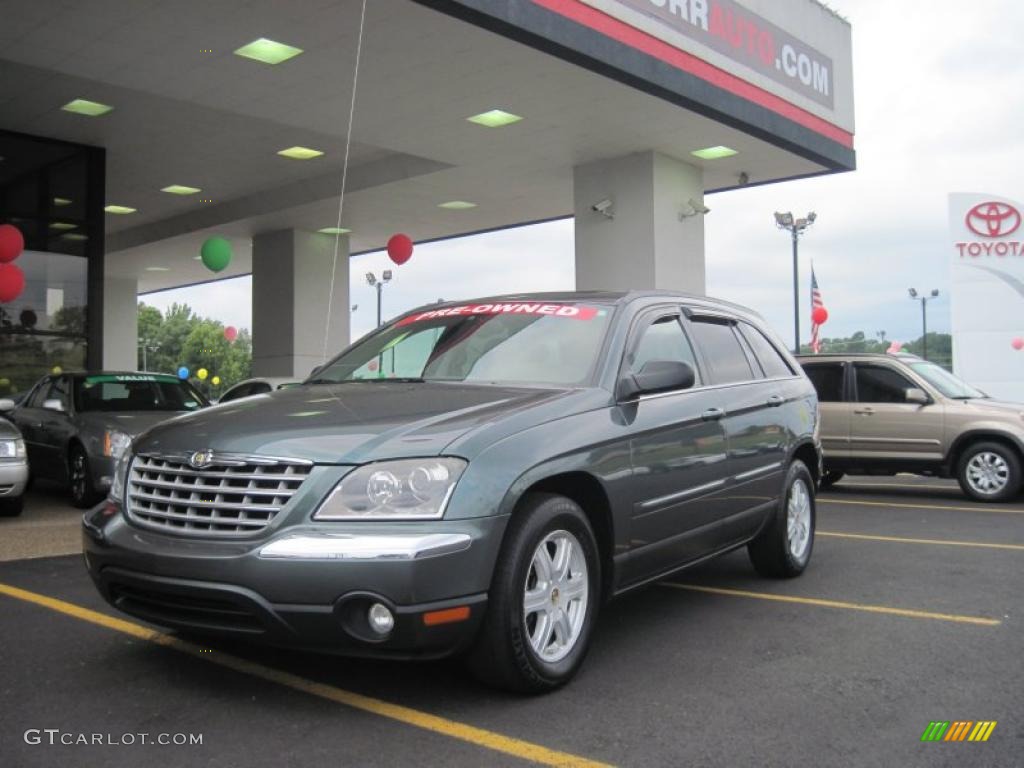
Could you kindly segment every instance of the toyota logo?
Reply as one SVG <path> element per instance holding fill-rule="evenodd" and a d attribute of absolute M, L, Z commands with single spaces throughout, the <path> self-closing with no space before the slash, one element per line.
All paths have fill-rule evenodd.
<path fill-rule="evenodd" d="M 966 226 L 975 234 L 983 237 L 994 238 L 1009 235 L 1016 231 L 1020 226 L 1022 221 L 1021 213 L 1009 203 L 991 201 L 978 204 L 969 210 L 965 218 Z"/>

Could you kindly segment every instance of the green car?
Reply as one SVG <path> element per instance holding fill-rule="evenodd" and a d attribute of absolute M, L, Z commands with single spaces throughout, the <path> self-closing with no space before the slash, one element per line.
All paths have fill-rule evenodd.
<path fill-rule="evenodd" d="M 794 577 L 805 569 L 811 556 L 820 461 L 816 396 L 810 382 L 757 315 L 731 304 L 661 292 L 520 295 L 435 305 L 411 312 L 364 338 L 318 369 L 302 386 L 237 400 L 161 424 L 140 435 L 120 458 L 109 498 L 84 517 L 84 547 L 88 571 L 104 598 L 122 611 L 167 627 L 317 651 L 397 658 L 429 658 L 463 653 L 481 679 L 517 691 L 547 691 L 569 680 L 583 662 L 602 602 L 708 557 L 746 546 L 756 570 L 771 577 Z"/>

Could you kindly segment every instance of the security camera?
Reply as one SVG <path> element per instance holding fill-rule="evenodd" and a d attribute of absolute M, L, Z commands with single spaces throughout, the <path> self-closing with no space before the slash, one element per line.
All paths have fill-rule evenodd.
<path fill-rule="evenodd" d="M 614 214 L 612 210 L 613 204 L 612 199 L 606 198 L 592 205 L 591 209 L 596 212 L 609 219 L 613 218 Z"/>
<path fill-rule="evenodd" d="M 700 203 L 692 199 L 688 199 L 688 204 L 695 214 L 707 215 L 711 209 Z"/>

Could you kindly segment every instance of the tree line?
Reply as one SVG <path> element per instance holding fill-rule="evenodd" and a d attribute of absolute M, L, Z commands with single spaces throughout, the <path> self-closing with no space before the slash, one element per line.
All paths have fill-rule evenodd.
<path fill-rule="evenodd" d="M 825 337 L 821 339 L 821 353 L 886 353 L 892 342 L 883 330 L 870 337 L 862 331 L 858 331 L 851 336 L 842 338 Z M 950 334 L 929 332 L 927 336 L 927 359 L 951 371 L 952 367 L 952 338 Z M 924 336 L 902 344 L 901 352 L 924 357 Z M 813 354 L 809 344 L 801 344 L 801 354 Z"/>

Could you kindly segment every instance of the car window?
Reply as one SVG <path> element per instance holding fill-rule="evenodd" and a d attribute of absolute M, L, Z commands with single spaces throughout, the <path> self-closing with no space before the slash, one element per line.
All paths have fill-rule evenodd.
<path fill-rule="evenodd" d="M 248 396 L 272 392 L 273 386 L 267 382 L 254 382 L 251 386 Z"/>
<path fill-rule="evenodd" d="M 76 381 L 75 400 L 77 409 L 82 412 L 115 412 L 156 411 L 171 412 L 196 410 L 207 404 L 205 399 L 187 382 L 169 378 L 143 374 L 99 374 L 94 376 L 87 376 Z"/>
<path fill-rule="evenodd" d="M 709 376 L 713 384 L 726 384 L 752 380 L 754 376 L 747 357 L 735 332 L 731 322 L 696 320 L 691 326 L 696 343 L 709 367 Z"/>
<path fill-rule="evenodd" d="M 251 384 L 242 384 L 236 386 L 229 390 L 220 398 L 219 402 L 222 403 L 228 402 L 248 396 L 250 392 Z"/>
<path fill-rule="evenodd" d="M 819 402 L 841 402 L 843 398 L 844 364 L 840 363 L 819 364 L 807 365 L 804 368 L 806 374 L 812 383 L 817 393 Z"/>
<path fill-rule="evenodd" d="M 64 411 L 68 411 L 68 388 L 66 378 L 62 377 L 57 377 L 52 381 L 44 400 L 55 400 L 59 401 Z"/>
<path fill-rule="evenodd" d="M 678 316 L 672 315 L 658 318 L 643 330 L 630 360 L 630 369 L 635 372 L 639 372 L 645 364 L 653 360 L 664 360 L 685 362 L 691 366 L 696 374 L 698 370 L 694 351 L 679 321 Z"/>
<path fill-rule="evenodd" d="M 905 389 L 917 386 L 913 382 L 889 367 L 869 365 L 856 365 L 856 374 L 858 402 L 882 403 L 906 403 Z"/>
<path fill-rule="evenodd" d="M 767 378 L 789 377 L 794 373 L 787 361 L 782 356 L 777 349 L 761 331 L 746 323 L 741 323 L 738 327 L 751 348 L 756 358 L 760 364 Z"/>
<path fill-rule="evenodd" d="M 47 378 L 37 384 L 33 389 L 26 397 L 24 401 L 26 407 L 40 408 L 42 405 L 49 391 L 52 380 Z"/>

